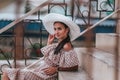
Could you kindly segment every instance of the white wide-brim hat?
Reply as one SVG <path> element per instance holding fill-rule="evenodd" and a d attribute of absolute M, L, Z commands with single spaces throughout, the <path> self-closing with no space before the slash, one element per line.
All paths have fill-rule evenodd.
<path fill-rule="evenodd" d="M 78 25 L 73 22 L 72 20 L 65 16 L 61 14 L 53 13 L 49 13 L 49 14 L 45 16 L 42 20 L 43 24 L 45 28 L 50 34 L 54 34 L 54 23 L 58 21 L 63 23 L 67 25 L 70 29 L 69 35 L 70 37 L 71 42 L 72 41 L 79 37 L 80 33 L 80 29 Z"/>

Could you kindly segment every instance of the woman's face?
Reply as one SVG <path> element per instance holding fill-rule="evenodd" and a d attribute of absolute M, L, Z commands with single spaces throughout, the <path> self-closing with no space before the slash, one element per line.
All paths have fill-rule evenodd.
<path fill-rule="evenodd" d="M 61 41 L 66 38 L 69 31 L 69 29 L 64 27 L 66 26 L 65 25 L 59 22 L 56 22 L 54 25 L 55 37 L 59 40 Z"/>

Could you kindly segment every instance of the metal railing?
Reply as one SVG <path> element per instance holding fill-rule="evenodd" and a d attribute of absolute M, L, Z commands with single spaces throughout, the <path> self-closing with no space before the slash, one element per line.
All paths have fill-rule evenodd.
<path fill-rule="evenodd" d="M 47 0 L 46 2 L 40 5 L 26 14 L 23 16 L 17 19 L 11 23 L 1 29 L 0 30 L 0 34 L 1 34 L 11 28 L 18 23 L 22 21 L 28 16 L 34 13 L 34 12 L 38 12 L 39 10 L 53 1 L 54 0 Z M 94 28 L 101 23 L 109 18 L 115 14 L 119 11 L 120 11 L 120 9 L 118 9 L 116 10 L 109 15 L 105 17 L 96 23 L 91 26 L 87 28 L 83 31 L 81 32 L 79 36 L 81 36 L 87 32 Z M 6 59 L 7 61 L 10 67 L 11 67 L 10 63 L 7 57 Z M 6 57 L 4 54 L 4 53 L 0 48 L 0 52 Z M 88 23 L 86 22 L 85 22 L 86 24 Z M 63 5 L 63 4 L 62 3 L 62 5 Z M 49 10 L 49 12 L 50 12 L 50 11 Z"/>

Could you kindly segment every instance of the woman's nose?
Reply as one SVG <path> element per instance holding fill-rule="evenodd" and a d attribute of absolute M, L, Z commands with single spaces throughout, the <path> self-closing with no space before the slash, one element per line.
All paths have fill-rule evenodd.
<path fill-rule="evenodd" d="M 55 30 L 55 34 L 59 33 L 58 32 L 58 30 Z"/>

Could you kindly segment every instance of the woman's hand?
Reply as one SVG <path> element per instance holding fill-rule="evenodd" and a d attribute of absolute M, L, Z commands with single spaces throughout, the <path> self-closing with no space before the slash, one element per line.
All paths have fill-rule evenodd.
<path fill-rule="evenodd" d="M 44 69 L 44 72 L 48 75 L 52 75 L 56 73 L 57 71 L 57 67 L 51 67 Z"/>
<path fill-rule="evenodd" d="M 53 40 L 54 42 L 55 35 L 50 35 L 49 34 L 48 39 L 47 45 L 52 44 Z"/>

